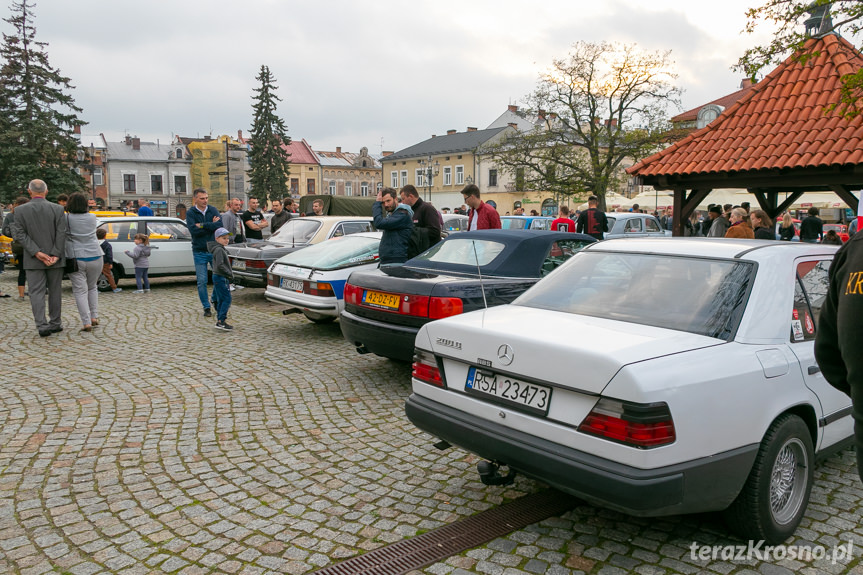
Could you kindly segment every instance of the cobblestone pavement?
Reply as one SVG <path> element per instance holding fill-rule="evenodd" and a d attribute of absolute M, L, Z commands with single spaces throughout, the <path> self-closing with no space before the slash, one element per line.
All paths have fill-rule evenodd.
<path fill-rule="evenodd" d="M 454 448 L 441 453 L 404 418 L 403 403 L 409 392 L 409 367 L 371 356 L 360 356 L 342 339 L 337 324 L 316 325 L 297 315 L 285 317 L 256 290 L 235 291 L 234 333 L 219 332 L 200 312 L 192 279 L 155 280 L 152 294 L 121 293 L 100 295 L 100 328 L 82 334 L 68 284 L 64 294 L 64 332 L 43 339 L 35 332 L 28 302 L 0 299 L 0 353 L 4 362 L 0 382 L 0 573 L 305 573 L 392 542 L 407 538 L 543 488 L 539 483 L 521 478 L 510 488 L 482 486 L 474 470 L 475 457 Z M 832 564 L 830 558 L 799 561 L 775 556 L 745 560 L 692 558 L 691 545 L 738 545 L 714 515 L 639 520 L 587 504 L 426 568 L 427 574 L 616 573 L 862 573 L 861 489 L 851 451 L 829 458 L 817 471 L 812 503 L 793 543 L 832 549 L 853 540 L 853 558 Z M 15 294 L 14 270 L 0 275 L 0 289 Z"/>

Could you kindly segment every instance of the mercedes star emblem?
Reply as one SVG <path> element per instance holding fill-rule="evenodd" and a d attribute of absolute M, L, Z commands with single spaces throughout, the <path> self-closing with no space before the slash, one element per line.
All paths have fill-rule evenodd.
<path fill-rule="evenodd" d="M 504 344 L 499 347 L 497 351 L 498 357 L 502 365 L 506 366 L 511 364 L 514 358 L 514 351 L 508 344 Z"/>

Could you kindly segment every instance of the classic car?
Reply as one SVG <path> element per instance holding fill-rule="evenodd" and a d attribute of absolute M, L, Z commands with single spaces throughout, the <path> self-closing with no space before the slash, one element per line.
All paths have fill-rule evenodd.
<path fill-rule="evenodd" d="M 291 219 L 266 241 L 249 241 L 244 243 L 227 245 L 227 250 L 231 260 L 235 283 L 246 286 L 266 287 L 267 283 L 267 270 L 273 262 L 282 256 L 328 239 L 373 230 L 372 218 L 359 216 L 310 216 Z"/>
<path fill-rule="evenodd" d="M 267 300 L 288 305 L 286 314 L 293 310 L 300 311 L 313 322 L 322 323 L 335 320 L 344 306 L 343 292 L 346 281 L 353 271 L 378 268 L 378 253 L 382 232 L 364 232 L 332 239 L 289 254 L 276 260 L 268 269 L 268 282 L 265 294 Z"/>
<path fill-rule="evenodd" d="M 502 229 L 528 229 L 549 230 L 552 222 L 555 218 L 544 216 L 501 216 L 501 225 Z"/>
<path fill-rule="evenodd" d="M 659 237 L 671 236 L 671 231 L 663 229 L 660 221 L 655 217 L 649 214 L 625 212 L 610 212 L 605 214 L 608 220 L 608 225 L 609 231 L 604 234 L 604 239 Z"/>
<path fill-rule="evenodd" d="M 386 265 L 377 270 L 355 271 L 350 277 L 344 291 L 345 309 L 340 315 L 342 335 L 362 353 L 372 353 L 395 360 L 410 361 L 413 356 L 415 335 L 421 326 L 432 320 L 484 307 L 509 303 L 583 247 L 595 241 L 589 235 L 533 230 L 481 230 L 454 234 L 402 265 Z"/>
<path fill-rule="evenodd" d="M 502 484 L 518 471 L 585 500 L 640 517 L 723 511 L 729 526 L 745 539 L 779 544 L 794 533 L 808 504 L 816 459 L 850 444 L 853 427 L 850 398 L 827 384 L 814 358 L 814 341 L 820 309 L 828 288 L 828 270 L 837 246 L 749 240 L 674 239 L 609 240 L 587 247 L 512 303 L 425 324 L 416 337 L 412 394 L 405 404 L 409 420 L 434 437 L 485 458 L 477 467 L 484 482 Z"/>

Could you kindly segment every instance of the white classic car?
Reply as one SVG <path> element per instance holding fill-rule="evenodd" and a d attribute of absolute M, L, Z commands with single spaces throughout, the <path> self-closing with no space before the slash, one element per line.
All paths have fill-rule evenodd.
<path fill-rule="evenodd" d="M 377 268 L 379 263 L 379 246 L 383 232 L 365 232 L 340 237 L 316 244 L 281 257 L 270 266 L 265 296 L 267 300 L 288 305 L 290 309 L 300 311 L 313 322 L 322 323 L 335 320 L 344 308 L 344 289 L 347 279 L 353 271 Z"/>
<path fill-rule="evenodd" d="M 584 499 L 634 515 L 651 516 L 724 510 L 728 525 L 744 537 L 778 544 L 794 533 L 808 504 L 815 460 L 847 445 L 852 437 L 851 400 L 825 382 L 814 359 L 813 340 L 835 246 L 749 240 L 677 238 L 673 241 L 659 239 L 613 240 L 590 245 L 510 304 L 430 322 L 417 333 L 412 394 L 405 405 L 408 418 L 422 430 L 489 460 L 477 465 L 484 483 L 504 483 L 517 470 Z M 510 475 L 501 475 L 502 465 L 509 466 Z"/>

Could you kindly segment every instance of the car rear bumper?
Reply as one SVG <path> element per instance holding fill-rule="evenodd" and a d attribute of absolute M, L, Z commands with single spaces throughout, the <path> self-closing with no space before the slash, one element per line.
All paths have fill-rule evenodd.
<path fill-rule="evenodd" d="M 265 293 L 265 299 L 272 302 L 285 304 L 295 308 L 308 310 L 327 315 L 337 316 L 340 308 L 336 299 L 332 298 L 315 297 L 303 294 L 289 292 L 268 287 Z"/>
<path fill-rule="evenodd" d="M 740 491 L 750 472 L 759 446 L 749 445 L 716 455 L 657 469 L 640 469 L 589 454 L 481 419 L 464 412 L 414 394 L 406 401 L 405 410 L 409 420 L 420 429 L 489 460 L 507 464 L 514 469 L 563 491 L 597 504 L 636 516 L 657 516 L 722 510 L 729 506 Z"/>
<path fill-rule="evenodd" d="M 267 272 L 265 268 L 259 272 L 242 271 L 236 269 L 232 269 L 234 279 L 233 283 L 250 287 L 265 287 L 267 284 Z"/>
<path fill-rule="evenodd" d="M 412 361 L 414 353 L 416 335 L 420 329 L 416 327 L 393 325 L 361 317 L 343 310 L 339 316 L 342 333 L 346 340 L 357 347 L 380 356 L 403 361 Z"/>

